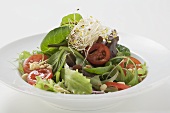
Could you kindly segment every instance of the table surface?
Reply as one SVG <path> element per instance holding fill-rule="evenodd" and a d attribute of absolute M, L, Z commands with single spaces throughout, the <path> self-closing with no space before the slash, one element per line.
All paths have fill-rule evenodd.
<path fill-rule="evenodd" d="M 0 48 L 9 43 L 27 36 L 47 32 L 52 29 L 58 26 L 63 16 L 74 12 L 78 9 L 80 9 L 79 12 L 86 17 L 92 16 L 98 19 L 105 25 L 114 28 L 118 31 L 144 36 L 153 40 L 161 44 L 170 49 L 170 40 L 169 36 L 170 22 L 170 0 L 125 0 L 86 0 L 82 1 L 78 0 L 48 0 L 30 0 L 26 1 L 20 0 L 8 0 L 4 1 L 0 0 L 0 39 Z M 108 108 L 103 110 L 97 111 L 90 111 L 93 112 L 112 113 L 110 112 L 126 113 L 170 113 L 170 82 L 166 82 L 156 88 L 130 100 L 126 103 L 121 106 L 114 108 Z M 75 113 L 75 111 L 68 111 L 56 108 L 52 108 L 45 103 L 43 103 L 38 99 L 34 97 L 24 94 L 15 91 L 0 83 L 0 113 L 40 113 L 54 113 L 58 112 Z"/>

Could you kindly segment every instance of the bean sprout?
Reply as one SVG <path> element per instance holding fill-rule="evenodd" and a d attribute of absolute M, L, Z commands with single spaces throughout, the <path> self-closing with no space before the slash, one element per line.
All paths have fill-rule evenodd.
<path fill-rule="evenodd" d="M 97 20 L 91 17 L 86 19 L 81 19 L 78 23 L 73 29 L 71 32 L 69 37 L 68 38 L 68 45 L 77 50 L 78 51 L 86 50 L 84 49 L 89 46 L 90 48 L 93 44 L 93 43 L 97 41 L 100 35 L 103 39 L 107 39 L 108 37 L 109 28 L 101 25 L 101 23 Z"/>

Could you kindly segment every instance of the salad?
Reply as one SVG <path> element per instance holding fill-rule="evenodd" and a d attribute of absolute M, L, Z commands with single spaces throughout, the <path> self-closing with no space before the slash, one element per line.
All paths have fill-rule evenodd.
<path fill-rule="evenodd" d="M 22 51 L 19 55 L 18 60 L 19 64 L 18 69 L 21 74 L 22 79 L 32 86 L 48 91 L 67 94 L 100 94 L 118 91 L 127 89 L 142 82 L 147 75 L 147 70 L 146 63 L 142 63 L 136 58 L 132 56 L 130 50 L 126 47 L 118 43 L 119 39 L 118 33 L 115 29 L 111 29 L 107 27 L 102 25 L 98 20 L 92 17 L 87 18 L 83 18 L 80 14 L 74 13 L 63 17 L 60 26 L 50 31 L 43 39 L 38 49 L 31 52 L 27 51 Z"/>

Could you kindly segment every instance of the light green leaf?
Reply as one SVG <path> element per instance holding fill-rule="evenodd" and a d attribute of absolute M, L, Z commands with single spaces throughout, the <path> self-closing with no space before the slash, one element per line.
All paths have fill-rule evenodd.
<path fill-rule="evenodd" d="M 78 72 L 78 71 L 71 70 L 69 69 L 65 69 L 65 77 L 64 75 L 65 80 L 63 81 L 65 81 L 65 85 L 69 91 L 70 91 L 75 94 L 91 94 L 92 92 L 92 86 L 90 82 L 90 79 L 89 79 L 84 76 L 83 75 L 83 74 Z"/>
<path fill-rule="evenodd" d="M 43 79 L 39 76 L 36 76 L 36 81 L 37 79 L 35 87 L 39 88 L 43 90 L 55 92 L 54 88 L 55 82 L 51 79 L 45 80 L 47 79 Z"/>
<path fill-rule="evenodd" d="M 54 71 L 52 72 L 56 74 L 54 74 L 56 78 L 56 83 L 59 82 L 60 76 L 60 72 L 64 65 L 66 61 L 67 52 L 62 49 L 63 50 L 58 51 L 51 56 L 47 61 L 47 63 L 51 64 L 53 68 L 52 70 Z"/>
<path fill-rule="evenodd" d="M 73 28 L 73 26 L 77 24 L 78 23 L 81 18 L 82 20 L 82 16 L 80 14 L 76 13 L 72 14 L 70 14 L 66 16 L 65 15 L 62 19 L 61 26 L 69 26 Z"/>
<path fill-rule="evenodd" d="M 127 84 L 132 80 L 134 76 L 133 72 L 128 70 L 127 68 L 126 71 L 125 82 L 124 80 L 125 84 Z"/>
<path fill-rule="evenodd" d="M 97 90 L 100 90 L 100 85 L 101 87 L 102 83 L 99 77 L 99 75 L 98 75 L 96 76 L 95 76 L 91 78 L 90 79 L 90 83 L 93 85 L 91 86 Z"/>
<path fill-rule="evenodd" d="M 49 48 L 48 45 L 51 44 L 58 44 L 64 41 L 64 39 L 65 41 L 67 36 L 68 38 L 68 34 L 69 35 L 71 30 L 70 29 L 68 26 L 62 26 L 64 27 L 59 27 L 52 30 L 47 34 L 41 43 L 40 48 L 42 51 L 42 52 L 47 53 L 55 52 L 53 51 L 57 48 Z"/>
<path fill-rule="evenodd" d="M 119 70 L 119 74 L 116 80 L 121 82 L 125 82 L 126 77 L 125 79 L 125 74 L 121 66 L 119 65 L 117 65 L 117 69 Z"/>
<path fill-rule="evenodd" d="M 24 51 L 19 54 L 19 58 L 17 59 L 19 64 L 18 69 L 22 76 L 24 74 L 23 65 L 24 60 L 31 56 L 31 53 L 27 51 Z"/>
<path fill-rule="evenodd" d="M 141 65 L 142 68 L 138 69 L 138 74 L 140 74 L 144 75 L 148 72 L 147 71 L 146 63 L 142 64 Z"/>
<path fill-rule="evenodd" d="M 128 84 L 128 85 L 133 86 L 139 83 L 139 78 L 138 77 L 137 70 L 135 70 L 133 78 Z"/>
<path fill-rule="evenodd" d="M 63 50 L 59 50 L 61 51 L 58 51 L 51 56 L 47 61 L 47 63 L 51 64 L 53 68 L 53 72 L 56 73 L 56 71 L 60 71 L 64 64 L 66 59 L 67 52 Z"/>
<path fill-rule="evenodd" d="M 114 65 L 108 65 L 110 66 L 100 67 L 92 68 L 88 68 L 84 67 L 83 69 L 87 72 L 96 74 L 101 75 L 105 73 L 111 71 L 109 70 L 113 69 Z"/>
<path fill-rule="evenodd" d="M 105 74 L 107 76 L 108 76 L 105 80 L 101 81 L 103 82 L 101 83 L 112 82 L 118 77 L 119 71 L 116 69 L 112 70 L 112 71 Z M 104 76 L 103 74 L 102 76 Z"/>
<path fill-rule="evenodd" d="M 47 81 L 47 79 L 43 79 L 39 76 L 36 76 L 36 80 L 37 80 L 35 87 L 36 87 L 40 89 L 53 92 L 64 93 L 71 93 L 65 89 L 63 84 L 64 82 L 63 81 L 58 83 L 57 85 L 52 79 L 48 79 Z"/>
<path fill-rule="evenodd" d="M 24 60 L 32 55 L 31 54 L 31 53 L 27 51 L 24 51 L 20 53 L 19 56 L 18 60 Z"/>

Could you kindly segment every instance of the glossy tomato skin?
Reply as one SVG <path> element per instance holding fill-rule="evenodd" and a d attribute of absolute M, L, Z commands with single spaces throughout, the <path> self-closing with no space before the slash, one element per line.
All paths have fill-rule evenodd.
<path fill-rule="evenodd" d="M 106 85 L 109 87 L 115 87 L 119 89 L 117 90 L 123 90 L 129 88 L 130 88 L 130 86 L 123 84 L 115 82 L 106 82 Z"/>
<path fill-rule="evenodd" d="M 109 48 L 103 44 L 101 43 L 95 43 L 97 44 L 93 44 L 93 45 L 90 49 L 87 56 L 87 60 L 92 64 L 96 66 L 100 66 L 104 64 L 110 59 L 110 54 L 111 56 Z"/>
<path fill-rule="evenodd" d="M 27 82 L 32 85 L 35 85 L 36 83 L 36 76 L 40 76 L 42 79 L 51 79 L 53 76 L 52 71 L 53 70 L 49 69 L 43 68 L 45 69 L 40 69 L 31 71 L 27 77 Z"/>
<path fill-rule="evenodd" d="M 30 63 L 36 62 L 40 62 L 47 59 L 48 57 L 46 55 L 42 54 L 35 54 L 31 56 L 24 61 L 23 66 L 24 73 L 28 73 L 28 74 L 33 70 L 30 70 Z"/>
<path fill-rule="evenodd" d="M 127 64 L 127 67 L 125 67 L 125 63 L 127 62 L 127 59 L 123 59 L 123 60 L 120 64 L 121 67 L 124 68 L 128 68 L 126 69 L 133 68 L 134 68 L 134 65 L 132 64 Z M 134 62 L 134 64 L 138 66 L 136 66 L 137 68 L 137 69 L 142 67 L 137 65 L 142 64 L 141 63 L 138 59 L 137 59 L 133 57 L 128 57 Z"/>
<path fill-rule="evenodd" d="M 124 68 L 129 69 L 133 69 L 135 67 L 134 64 L 136 65 L 137 70 L 138 69 L 143 67 L 140 66 L 141 62 L 139 60 L 131 56 L 129 58 L 135 63 L 133 64 L 132 63 L 126 64 L 127 60 L 128 59 L 123 59 L 123 60 L 120 64 L 121 67 Z M 127 70 L 123 69 L 125 75 L 126 77 L 126 71 Z M 139 76 L 140 76 L 140 75 L 139 74 Z"/>

